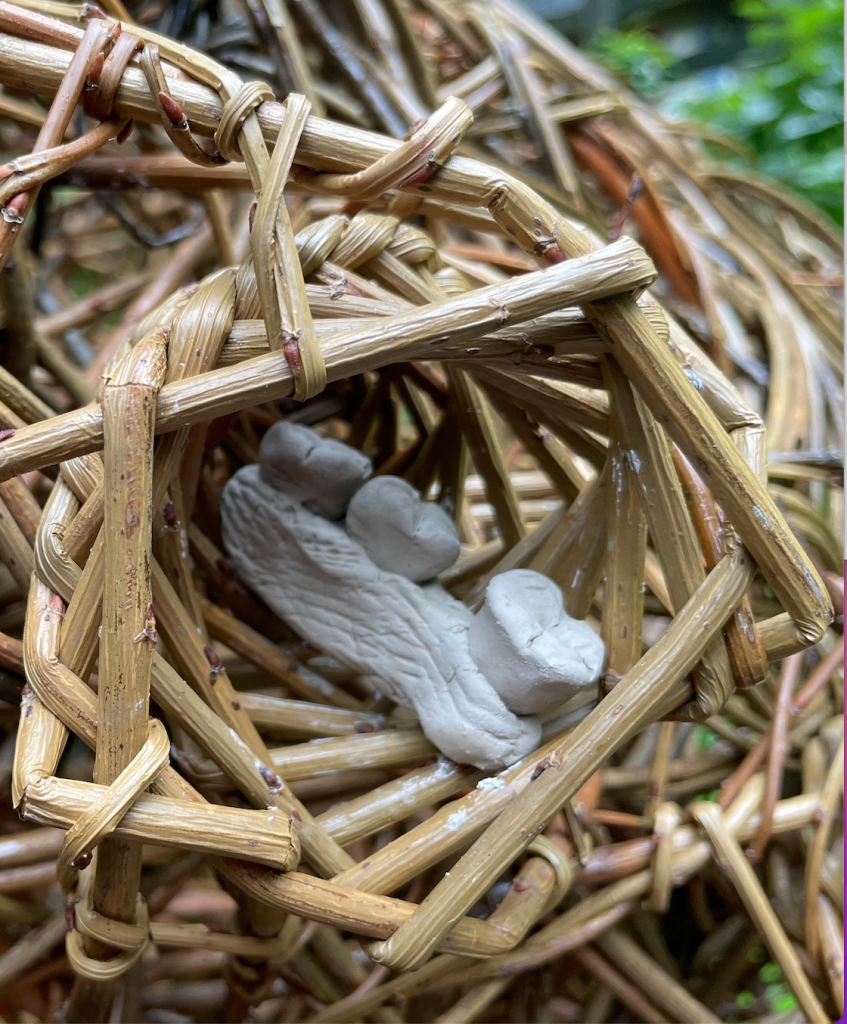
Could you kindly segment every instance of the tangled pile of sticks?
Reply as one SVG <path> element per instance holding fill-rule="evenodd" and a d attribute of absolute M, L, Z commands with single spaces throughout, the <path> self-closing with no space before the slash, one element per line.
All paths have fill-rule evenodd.
<path fill-rule="evenodd" d="M 840 235 L 824 217 L 770 181 L 709 162 L 695 129 L 668 125 L 603 71 L 508 0 L 328 3 L 300 0 L 209 6 L 0 0 L 0 140 L 10 159 L 0 167 L 0 720 L 5 798 L 0 819 L 0 1007 L 5 1020 L 501 1021 L 834 1020 L 843 1010 L 841 801 L 843 766 L 843 453 Z M 464 553 L 441 583 L 473 607 L 495 573 L 531 567 L 560 584 L 568 612 L 595 625 L 608 650 L 600 692 L 574 698 L 547 718 L 541 748 L 495 777 L 441 758 L 409 714 L 297 636 L 235 575 L 222 548 L 219 505 L 223 486 L 282 417 L 365 450 L 379 474 L 401 475 L 455 517 Z"/>

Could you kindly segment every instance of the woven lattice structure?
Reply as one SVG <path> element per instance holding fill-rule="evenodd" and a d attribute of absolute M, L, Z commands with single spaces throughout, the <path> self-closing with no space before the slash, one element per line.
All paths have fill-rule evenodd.
<path fill-rule="evenodd" d="M 327 119 L 298 43 L 287 56 L 296 89 L 284 102 L 203 54 L 132 23 L 54 3 L 0 4 L 0 80 L 53 98 L 32 152 L 3 167 L 0 259 L 13 289 L 31 288 L 19 238 L 43 185 L 58 176 L 77 189 L 144 184 L 201 197 L 207 220 L 167 258 L 108 284 L 93 298 L 20 326 L 6 309 L 6 330 L 30 333 L 53 387 L 0 370 L 0 557 L 26 600 L 22 647 L 9 640 L 7 669 L 21 659 L 26 681 L 14 754 L 12 802 L 26 820 L 68 830 L 49 850 L 71 909 L 66 954 L 76 976 L 69 1019 L 102 1019 L 116 987 L 155 945 L 225 952 L 232 1020 L 268 996 L 278 966 L 317 956 L 301 1017 L 317 1020 L 402 1019 L 392 999 L 467 986 L 445 1020 L 476 1020 L 518 974 L 580 948 L 580 962 L 627 1002 L 607 962 L 625 963 L 643 980 L 655 966 L 616 925 L 644 899 L 656 913 L 714 857 L 725 864 L 809 1021 L 830 1017 L 739 844 L 750 839 L 759 858 L 772 835 L 833 817 L 842 755 L 819 744 L 817 774 L 797 798 L 779 799 L 788 716 L 806 724 L 839 666 L 830 595 L 820 575 L 841 565 L 831 526 L 816 512 L 828 469 L 814 469 L 840 431 L 840 310 L 823 276 L 838 273 L 837 235 L 826 223 L 771 184 L 694 162 L 696 150 L 570 48 L 503 3 L 456 8 L 428 1 L 404 47 L 441 46 L 468 70 L 437 88 L 409 56 L 403 74 L 362 94 L 371 125 L 393 133 L 411 81 L 430 110 L 403 140 Z M 233 575 L 220 544 L 219 490 L 235 466 L 255 461 L 260 432 L 283 414 L 338 436 L 373 455 L 378 472 L 403 476 L 454 514 L 466 549 L 444 585 L 473 606 L 492 575 L 517 566 L 544 572 L 562 587 L 568 613 L 594 622 L 608 649 L 601 694 L 560 709 L 537 752 L 488 783 L 481 772 L 444 761 L 413 722 L 315 656 Z M 204 855 L 240 905 L 241 935 L 161 920 L 140 893 L 143 843 Z M 627 769 L 652 786 L 636 840 L 598 844 L 598 792 Z M 828 825 L 809 843 L 805 915 L 807 960 L 829 962 Z M 675 729 L 707 721 L 733 746 L 702 757 L 675 795 Z M 54 340 L 128 302 L 124 318 L 109 322 L 88 370 L 77 368 Z M 653 996 L 675 1020 L 716 1018 L 669 977 Z M 57 768 L 70 733 L 94 750 L 93 782 L 61 777 Z M 535 143 L 543 171 L 510 173 L 522 131 Z M 603 767 L 649 732 L 653 744 L 642 766 Z M 43 510 L 25 482 L 29 473 L 59 466 Z M 469 914 L 504 877 L 512 885 L 486 920 Z M 132 123 L 155 125 L 162 156 L 136 146 Z M 823 641 L 820 661 L 794 696 L 804 650 Z M 339 931 L 358 937 L 375 965 L 372 982 Z M 730 776 L 719 803 L 678 804 Z M 65 142 L 78 101 L 95 126 Z M 45 954 L 64 931 L 64 915 L 41 928 Z M 807 740 L 839 711 L 836 686 Z M 497 132 L 505 140 L 500 160 L 478 149 Z M 515 102 L 499 112 L 488 105 L 505 90 Z M 180 857 L 174 877 L 194 871 L 197 859 Z M 786 659 L 778 686 L 768 680 L 771 664 Z M 118 139 L 126 155 L 94 154 Z M 756 372 L 769 356 L 770 389 Z M 564 902 L 577 884 L 596 890 Z M 752 740 L 736 723 L 760 726 Z"/>

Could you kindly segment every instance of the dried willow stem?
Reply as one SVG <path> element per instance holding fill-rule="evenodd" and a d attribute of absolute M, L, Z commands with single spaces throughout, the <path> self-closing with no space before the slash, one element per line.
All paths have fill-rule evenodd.
<path fill-rule="evenodd" d="M 329 809 L 317 819 L 325 830 L 339 843 L 344 844 L 375 833 L 432 804 L 456 795 L 461 790 L 478 782 L 483 774 L 464 767 L 436 762 L 435 765 L 414 770 L 359 797 L 346 802 L 341 807 Z"/>
<path fill-rule="evenodd" d="M 696 820 L 702 825 L 714 850 L 714 854 L 722 868 L 733 881 L 740 896 L 774 958 L 780 966 L 804 1013 L 814 1024 L 827 1024 L 829 1018 L 817 999 L 795 951 L 737 840 L 727 830 L 722 820 L 720 810 L 714 803 L 698 802 L 692 808 Z"/>
<path fill-rule="evenodd" d="M 618 928 L 612 928 L 596 941 L 597 946 L 616 965 L 645 993 L 649 993 L 660 1009 L 665 1010 L 673 1019 L 700 1024 L 716 1024 L 720 1019 L 695 998 L 681 985 L 673 979 L 624 932 Z"/>
<path fill-rule="evenodd" d="M 538 856 L 528 860 L 489 919 L 494 930 L 512 936 L 514 941 L 519 941 L 549 904 L 550 897 L 556 890 L 556 874 L 550 863 Z M 425 987 L 435 987 L 451 969 L 465 966 L 470 962 L 458 956 L 442 955 L 420 970 L 373 989 L 353 993 L 315 1016 L 314 1021 L 343 1021 L 374 1011 L 391 994 L 411 995 Z"/>
<path fill-rule="evenodd" d="M 823 866 L 833 822 L 844 787 L 844 752 L 843 737 L 830 767 L 820 794 L 819 824 L 808 850 L 805 873 L 805 910 L 804 927 L 806 947 L 813 960 L 819 957 L 821 949 L 819 896 Z"/>
<path fill-rule="evenodd" d="M 478 1019 L 490 1005 L 494 1001 L 501 996 L 511 983 L 513 979 L 509 978 L 503 978 L 481 984 L 473 988 L 464 995 L 449 1009 L 435 1019 L 435 1024 L 464 1024 Z"/>
<path fill-rule="evenodd" d="M 626 867 L 628 876 L 590 895 L 528 939 L 524 948 L 497 955 L 481 963 L 463 962 L 452 956 L 438 956 L 420 969 L 400 975 L 394 980 L 360 998 L 349 997 L 315 1016 L 315 1021 L 344 1021 L 357 1014 L 365 1014 L 393 995 L 410 995 L 420 990 L 453 986 L 477 981 L 513 970 L 531 970 L 551 961 L 595 938 L 631 912 L 635 906 L 635 900 L 649 891 L 652 871 L 641 869 L 652 856 L 652 842 L 647 838 L 644 860 L 638 862 L 630 860 Z M 710 855 L 709 847 L 692 826 L 685 826 L 675 833 L 674 880 L 680 885 L 692 874 L 702 870 Z M 748 837 L 756 828 L 755 807 L 761 798 L 762 787 L 755 783 L 733 806 L 725 821 L 726 831 Z M 811 820 L 817 805 L 816 800 L 783 801 L 777 816 L 783 821 L 782 809 L 789 811 L 785 822 L 791 830 L 802 820 Z M 794 813 L 793 803 L 801 813 L 790 825 L 787 819 Z M 595 854 L 599 858 L 603 851 L 599 849 Z"/>
<path fill-rule="evenodd" d="M 646 553 L 646 521 L 640 504 L 635 471 L 629 451 L 625 446 L 625 430 L 617 397 L 619 388 L 627 388 L 626 382 L 617 364 L 608 357 L 601 357 L 601 366 L 610 398 L 611 452 L 611 507 L 607 530 L 605 583 L 603 609 L 602 633 L 607 652 L 606 680 L 611 683 L 629 671 L 641 656 L 642 641 L 643 587 Z"/>
<path fill-rule="evenodd" d="M 311 743 L 283 747 L 271 752 L 271 761 L 284 778 L 294 781 L 326 772 L 368 767 L 397 767 L 417 763 L 437 755 L 437 750 L 419 730 L 401 731 L 397 730 L 351 737 L 336 737 Z"/>
<path fill-rule="evenodd" d="M 283 871 L 295 868 L 299 857 L 299 847 L 291 819 L 279 812 L 241 809 L 187 801 L 155 794 L 146 794 L 138 798 L 117 826 L 113 834 L 118 841 L 139 845 L 143 843 L 242 859 Z M 22 813 L 25 819 L 66 829 L 72 827 L 82 814 L 96 806 L 105 792 L 105 787 L 54 777 L 30 781 L 25 791 Z"/>
<path fill-rule="evenodd" d="M 749 598 L 745 596 L 726 628 L 727 647 L 736 683 L 742 689 L 764 680 L 768 672 L 768 660 L 755 624 Z M 724 540 L 724 530 L 721 526 L 715 505 L 699 477 L 678 448 L 674 447 L 673 454 L 674 465 L 685 489 L 692 521 L 705 557 L 707 569 L 711 569 L 723 554 Z"/>
<path fill-rule="evenodd" d="M 661 564 L 673 607 L 675 611 L 686 602 L 705 576 L 701 555 L 672 461 L 667 438 L 660 424 L 642 399 L 625 385 L 617 390 L 617 399 L 625 413 L 626 437 L 638 461 L 643 505 L 652 541 Z M 732 689 L 732 677 L 723 637 L 719 634 L 708 648 L 707 656 L 696 670 L 694 677 L 696 704 L 689 709 L 692 717 L 716 712 L 723 706 Z"/>
<path fill-rule="evenodd" d="M 251 239 L 256 283 L 271 350 L 283 352 L 295 378 L 295 397 L 302 400 L 323 390 L 326 382 L 326 370 L 314 333 L 312 318 L 289 218 L 282 195 L 295 153 L 297 143 L 310 109 L 310 103 L 302 96 L 292 93 L 286 103 L 286 113 L 259 196 Z"/>
<path fill-rule="evenodd" d="M 30 780 L 43 775 L 52 775 L 56 770 L 67 740 L 67 729 L 49 711 L 30 687 L 26 687 L 21 698 L 21 714 L 19 726 L 19 737 L 16 743 L 15 758 L 13 766 L 11 791 L 13 806 L 18 808 Z"/>
<path fill-rule="evenodd" d="M 150 679 L 156 638 L 150 578 L 152 467 L 152 445 L 157 391 L 164 377 L 167 332 L 159 329 L 140 342 L 103 388 L 105 523 L 105 577 L 99 696 L 99 725 L 94 774 L 95 783 L 108 786 L 128 767 L 147 740 Z M 134 919 L 141 866 L 139 846 L 106 839 L 99 851 L 94 891 L 94 909 L 106 918 L 129 922 Z M 71 1001 L 70 1016 L 79 1018 L 82 1001 L 92 998 L 91 982 L 80 980 Z M 92 939 L 85 939 L 87 957 L 104 959 L 105 950 Z"/>
<path fill-rule="evenodd" d="M 636 1017 L 651 1024 L 669 1024 L 669 1019 L 660 1013 L 651 1001 L 635 986 L 628 981 L 590 945 L 575 951 L 574 956 L 582 965 L 599 978 Z"/>
<path fill-rule="evenodd" d="M 526 532 L 519 505 L 497 441 L 492 415 L 485 395 L 481 393 L 475 382 L 459 369 L 448 368 L 447 372 L 455 402 L 455 413 L 461 430 L 468 443 L 475 467 L 485 481 L 488 498 L 494 508 L 498 527 L 507 547 L 513 547 L 519 542 Z"/>
<path fill-rule="evenodd" d="M 258 729 L 288 732 L 296 736 L 323 736 L 344 735 L 367 731 L 378 731 L 386 726 L 385 716 L 381 714 L 337 708 L 323 704 L 292 700 L 259 694 L 241 693 L 238 700 Z"/>
<path fill-rule="evenodd" d="M 94 57 L 102 48 L 108 39 L 110 31 L 106 24 L 94 21 L 90 23 L 80 38 L 78 46 L 56 91 L 56 95 L 35 143 L 34 152 L 47 150 L 61 143 L 81 94 Z M 0 271 L 6 265 L 23 223 L 39 192 L 39 186 L 35 183 L 29 190 L 20 192 L 6 201 L 0 223 Z"/>
<path fill-rule="evenodd" d="M 35 560 L 32 547 L 5 502 L 0 497 L 0 556 L 22 593 L 27 593 L 31 575 L 35 567 Z"/>
<path fill-rule="evenodd" d="M 52 917 L 46 922 L 30 931 L 0 955 L 0 985 L 3 989 L 45 959 L 64 939 L 67 929 L 65 914 L 63 912 Z"/>
<path fill-rule="evenodd" d="M 770 836 L 770 826 L 773 808 L 781 792 L 783 777 L 783 768 L 786 755 L 786 739 L 790 710 L 791 697 L 802 663 L 802 655 L 797 654 L 786 660 L 779 678 L 777 700 L 769 737 L 769 749 L 768 784 L 762 810 L 762 819 L 759 830 L 748 851 L 748 855 L 753 863 L 757 863 L 761 858 Z"/>
<path fill-rule="evenodd" d="M 818 896 L 819 905 L 820 933 L 823 960 L 837 1010 L 843 1016 L 844 1008 L 844 942 L 842 925 L 830 900 L 824 896 Z"/>

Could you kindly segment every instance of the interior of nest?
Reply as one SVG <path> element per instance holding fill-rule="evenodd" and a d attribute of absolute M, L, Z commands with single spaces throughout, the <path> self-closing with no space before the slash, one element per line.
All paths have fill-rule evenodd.
<path fill-rule="evenodd" d="M 0 872 L 30 870 L 0 896 L 0 911 L 44 958 L 63 940 L 76 983 L 57 971 L 69 1019 L 97 1019 L 138 963 L 163 984 L 182 977 L 173 947 L 200 951 L 225 974 L 229 1018 L 337 1020 L 403 1020 L 396 1001 L 424 992 L 443 1020 L 489 1019 L 515 977 L 580 953 L 546 997 L 588 1010 L 598 985 L 644 1019 L 710 1019 L 727 989 L 708 960 L 692 996 L 664 967 L 645 1008 L 620 979 L 656 968 L 620 922 L 668 912 L 675 886 L 701 894 L 695 917 L 705 938 L 719 931 L 701 881 L 708 864 L 733 865 L 723 885 L 756 926 L 720 934 L 727 950 L 761 936 L 808 1020 L 829 1020 L 844 993 L 829 974 L 842 900 L 836 809 L 843 761 L 842 370 L 839 236 L 823 217 L 772 183 L 710 163 L 698 138 L 666 123 L 580 54 L 509 3 L 358 5 L 355 21 L 368 87 L 344 63 L 324 4 L 292 4 L 311 32 L 308 51 L 284 51 L 292 92 L 283 105 L 206 54 L 153 33 L 112 2 L 99 20 L 63 3 L 0 4 L 3 149 L 27 156 L 3 166 L 0 500 L 0 647 L 4 774 L 29 838 L 7 853 L 0 835 Z M 439 578 L 446 591 L 476 611 L 494 577 L 517 568 L 538 571 L 561 587 L 566 610 L 601 636 L 607 652 L 600 681 L 542 715 L 540 747 L 498 773 L 445 758 L 415 719 L 367 677 L 298 634 L 235 569 L 222 533 L 223 489 L 283 420 L 362 451 L 377 477 L 400 476 L 453 520 L 462 553 Z M 767 901 L 778 872 L 800 874 L 806 909 Z M 11 942 L 0 964 L 6 984 L 36 963 Z M 240 907 L 235 927 L 220 932 L 215 918 L 216 894 Z M 744 842 L 771 880 L 733 860 Z M 30 892 L 59 880 L 63 905 Z M 90 119 L 71 127 L 80 96 Z M 347 72 L 332 86 L 332 53 Z"/>

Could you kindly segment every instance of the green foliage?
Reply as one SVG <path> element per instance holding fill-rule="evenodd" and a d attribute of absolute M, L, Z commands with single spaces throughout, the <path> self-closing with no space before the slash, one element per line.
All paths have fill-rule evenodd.
<path fill-rule="evenodd" d="M 776 984 L 783 981 L 783 975 L 779 966 L 771 961 L 762 966 L 758 973 L 759 979 L 766 984 Z"/>
<path fill-rule="evenodd" d="M 773 1013 L 778 1014 L 786 1013 L 797 1006 L 796 1000 L 786 984 L 783 973 L 779 966 L 773 962 L 768 962 L 761 967 L 758 973 L 759 980 L 765 984 L 765 993 Z"/>
<path fill-rule="evenodd" d="M 674 61 L 661 42 L 644 31 L 623 31 L 599 40 L 598 54 L 637 90 L 652 99 L 663 92 L 663 109 L 671 118 L 703 121 L 721 132 L 745 141 L 755 155 L 756 168 L 787 184 L 843 224 L 843 0 L 738 0 L 735 11 L 747 21 L 748 48 L 734 67 L 716 69 L 685 79 L 675 80 Z"/>
<path fill-rule="evenodd" d="M 710 729 L 703 725 L 696 725 L 694 732 L 694 741 L 696 750 L 699 755 L 705 753 L 710 749 L 718 742 L 719 737 Z"/>
<path fill-rule="evenodd" d="M 671 72 L 677 60 L 664 45 L 652 34 L 644 30 L 614 31 L 610 29 L 602 29 L 593 40 L 596 55 L 613 71 L 628 82 L 634 90 L 647 98 L 658 98 L 672 77 Z"/>

